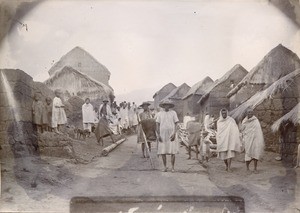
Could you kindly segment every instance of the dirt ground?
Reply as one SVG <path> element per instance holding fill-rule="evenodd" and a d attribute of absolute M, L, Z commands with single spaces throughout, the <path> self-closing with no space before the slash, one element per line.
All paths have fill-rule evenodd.
<path fill-rule="evenodd" d="M 5 159 L 1 164 L 1 191 L 0 212 L 70 212 L 70 200 L 75 197 L 114 196 L 197 196 L 209 195 L 220 196 L 233 195 L 245 198 L 246 212 L 300 212 L 300 200 L 299 171 L 285 166 L 280 162 L 274 160 L 275 154 L 271 153 L 266 153 L 264 161 L 259 164 L 259 174 L 253 174 L 247 175 L 242 153 L 233 163 L 233 173 L 226 172 L 222 161 L 212 157 L 207 168 L 202 167 L 196 159 L 188 160 L 185 147 L 181 147 L 176 159 L 176 172 L 161 172 L 162 166 L 161 159 L 155 155 L 155 144 L 153 144 L 152 160 L 155 168 L 151 168 L 150 160 L 142 157 L 140 147 L 136 143 L 136 135 L 126 136 L 128 139 L 106 157 L 100 156 L 102 148 L 96 142 L 94 136 L 83 141 L 74 142 L 74 148 L 77 155 L 83 161 L 79 162 L 74 160 L 41 156 L 24 159 Z M 108 137 L 105 141 L 105 146 L 112 144 Z M 36 179 L 36 187 L 32 187 L 31 182 Z M 170 168 L 169 157 L 167 162 Z"/>

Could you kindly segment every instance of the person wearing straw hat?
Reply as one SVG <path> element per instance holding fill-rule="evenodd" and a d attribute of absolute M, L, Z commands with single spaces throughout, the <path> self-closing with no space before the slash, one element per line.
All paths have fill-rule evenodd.
<path fill-rule="evenodd" d="M 104 103 L 100 105 L 98 113 L 99 119 L 99 121 L 97 126 L 95 130 L 95 134 L 97 139 L 97 142 L 103 146 L 104 145 L 103 140 L 104 137 L 109 136 L 114 144 L 114 140 L 112 136 L 113 132 L 112 131 L 109 127 L 109 123 L 111 122 L 112 114 L 110 106 L 108 104 L 108 99 L 104 99 L 103 102 Z"/>
<path fill-rule="evenodd" d="M 137 131 L 137 143 L 142 145 L 141 146 L 144 159 L 146 157 L 145 152 L 145 148 L 148 144 L 149 151 L 151 152 L 151 143 L 155 141 L 156 141 L 156 124 L 154 119 L 153 118 L 149 109 L 149 105 L 151 105 L 147 102 L 143 102 L 140 106 L 142 109 L 143 107 L 143 112 L 138 115 L 139 124 Z M 146 143 L 147 140 L 147 145 Z"/>
<path fill-rule="evenodd" d="M 178 140 L 176 140 L 176 128 L 179 121 L 176 112 L 170 109 L 174 107 L 174 105 L 171 101 L 167 99 L 168 100 L 163 100 L 159 105 L 159 106 L 164 109 L 158 113 L 156 117 L 157 129 L 159 143 L 158 144 L 158 155 L 161 155 L 162 157 L 164 167 L 163 171 L 167 173 L 167 162 L 166 155 L 171 155 L 172 172 L 174 172 L 175 158 L 175 154 L 177 154 L 179 150 L 179 147 Z"/>

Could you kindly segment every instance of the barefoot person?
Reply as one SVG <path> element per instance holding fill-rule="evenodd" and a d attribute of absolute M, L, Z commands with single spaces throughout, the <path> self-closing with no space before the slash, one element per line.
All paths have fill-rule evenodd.
<path fill-rule="evenodd" d="M 249 166 L 252 160 L 254 161 L 254 173 L 258 173 L 257 168 L 258 159 L 259 160 L 261 159 L 264 151 L 264 141 L 262 129 L 258 119 L 254 116 L 253 109 L 248 109 L 247 111 L 247 115 L 242 122 L 242 132 L 243 140 L 245 147 L 245 159 L 247 171 L 249 174 L 250 172 Z"/>
<path fill-rule="evenodd" d="M 95 119 L 94 108 L 92 104 L 90 103 L 90 99 L 86 97 L 85 102 L 82 106 L 82 112 L 83 126 L 83 130 L 88 130 L 89 134 L 88 135 L 89 137 L 92 130 L 92 124 L 94 123 Z"/>
<path fill-rule="evenodd" d="M 188 152 L 189 156 L 188 159 L 191 159 L 191 152 L 193 146 L 195 149 L 196 154 L 196 158 L 197 160 L 199 159 L 198 157 L 199 149 L 198 149 L 201 144 L 201 135 L 202 125 L 198 122 L 193 121 L 189 121 L 186 126 L 186 127 L 188 134 L 188 143 L 189 147 L 188 148 Z"/>
<path fill-rule="evenodd" d="M 227 109 L 221 109 L 219 119 L 217 123 L 217 148 L 218 158 L 219 158 L 225 162 L 226 167 L 226 171 L 231 172 L 231 162 L 233 157 L 235 157 L 236 153 L 241 151 L 241 146 L 239 135 L 239 130 L 237 125 L 234 119 L 229 116 L 228 117 L 228 113 Z"/>
<path fill-rule="evenodd" d="M 67 123 L 67 119 L 64 108 L 65 107 L 61 99 L 62 95 L 62 91 L 60 89 L 56 89 L 55 92 L 55 96 L 57 97 L 54 97 L 52 107 L 52 127 L 53 127 L 55 132 L 57 133 L 61 133 L 61 126 L 62 126 Z"/>
<path fill-rule="evenodd" d="M 44 128 L 43 128 L 46 123 L 47 125 L 47 118 L 46 116 L 44 103 L 41 100 L 41 95 L 40 93 L 36 93 L 34 96 L 34 100 L 32 106 L 32 117 L 33 125 L 34 123 L 37 129 L 37 132 L 42 133 L 43 133 Z"/>
<path fill-rule="evenodd" d="M 178 142 L 179 141 L 175 139 L 176 133 L 176 126 L 179 121 L 176 112 L 172 110 L 169 109 L 175 106 L 174 105 L 171 101 L 167 100 L 166 101 L 162 101 L 159 106 L 164 109 L 161 111 L 156 115 L 157 131 L 159 139 L 158 148 L 158 155 L 161 155 L 162 157 L 164 167 L 163 171 L 166 172 L 167 170 L 167 164 L 166 155 L 171 155 L 172 172 L 174 172 L 175 158 L 175 154 L 177 154 L 179 150 Z"/>
<path fill-rule="evenodd" d="M 104 103 L 100 105 L 98 113 L 99 117 L 99 121 L 97 126 L 95 130 L 95 134 L 97 139 L 97 142 L 103 146 L 104 145 L 103 140 L 104 137 L 109 136 L 114 144 L 114 140 L 112 136 L 113 133 L 109 127 L 109 124 L 111 121 L 112 114 L 108 99 L 104 99 L 103 102 Z"/>
<path fill-rule="evenodd" d="M 145 152 L 146 143 L 145 138 L 146 137 L 148 147 L 150 152 L 151 152 L 151 143 L 155 141 L 156 141 L 156 124 L 154 119 L 153 118 L 149 109 L 149 106 L 150 104 L 146 102 L 139 106 L 143 108 L 143 112 L 138 115 L 139 124 L 137 131 L 137 141 L 140 145 L 141 143 L 142 153 L 144 158 L 146 157 Z"/>

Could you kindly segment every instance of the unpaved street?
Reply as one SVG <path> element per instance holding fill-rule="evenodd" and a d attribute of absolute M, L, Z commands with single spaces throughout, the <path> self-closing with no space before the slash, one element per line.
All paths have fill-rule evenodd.
<path fill-rule="evenodd" d="M 12 211 L 57 212 L 69 212 L 70 200 L 74 197 L 121 196 L 156 196 L 213 195 L 217 196 L 228 195 L 242 196 L 245 200 L 247 212 L 256 212 L 260 210 L 266 212 L 292 212 L 297 211 L 297 199 L 298 193 L 297 189 L 298 179 L 297 171 L 284 169 L 280 163 L 274 164 L 270 153 L 269 160 L 263 163 L 260 174 L 248 176 L 244 174 L 244 164 L 237 159 L 233 164 L 234 171 L 230 174 L 223 171 L 223 162 L 215 158 L 210 160 L 208 169 L 203 168 L 197 160 L 187 160 L 186 150 L 182 146 L 176 160 L 176 172 L 161 172 L 162 167 L 161 158 L 157 158 L 155 146 L 151 155 L 156 169 L 151 169 L 150 160 L 142 157 L 140 148 L 136 143 L 136 135 L 128 136 L 126 141 L 106 157 L 95 157 L 92 162 L 85 164 L 75 163 L 71 160 L 45 157 L 39 160 L 31 159 L 34 164 L 41 166 L 36 188 L 31 188 L 27 180 L 20 180 L 17 175 L 30 173 L 33 171 L 18 171 L 14 166 L 15 162 L 11 160 L 2 163 L 2 181 L 1 212 Z M 281 207 L 275 202 L 281 202 Z M 262 170 L 270 168 L 268 172 Z M 92 139 L 88 143 L 94 143 Z M 100 146 L 95 143 L 95 147 Z M 168 157 L 168 165 L 170 161 Z"/>

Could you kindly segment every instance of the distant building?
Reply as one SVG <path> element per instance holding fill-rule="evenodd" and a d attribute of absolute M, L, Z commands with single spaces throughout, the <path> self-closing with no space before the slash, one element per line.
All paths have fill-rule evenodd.
<path fill-rule="evenodd" d="M 159 106 L 160 101 L 167 96 L 170 92 L 176 88 L 176 86 L 172 83 L 168 83 L 167 85 L 163 86 L 160 90 L 155 93 L 153 97 L 154 101 L 154 106 L 156 110 Z"/>
<path fill-rule="evenodd" d="M 77 96 L 83 99 L 88 98 L 92 100 L 101 100 L 108 97 L 112 101 L 114 98 L 114 94 L 113 90 L 109 85 L 110 72 L 108 71 L 106 67 L 101 64 L 86 51 L 79 47 L 76 47 L 62 57 L 58 62 L 53 65 L 49 71 L 50 77 L 44 82 L 49 88 L 53 90 L 57 89 L 61 89 L 64 95 L 64 99 L 67 100 L 73 96 Z"/>
<path fill-rule="evenodd" d="M 49 71 L 48 71 L 50 76 L 54 76 L 55 72 L 59 71 L 65 67 L 66 66 L 71 67 L 76 70 L 77 70 L 82 73 L 85 74 L 99 82 L 106 84 L 104 85 L 109 85 L 110 73 L 108 69 L 103 65 L 96 60 L 95 58 L 82 48 L 80 47 L 75 47 L 69 52 L 65 55 L 57 62 L 51 67 Z"/>
<path fill-rule="evenodd" d="M 178 117 L 181 122 L 183 121 L 183 115 L 184 117 L 183 110 L 183 101 L 182 99 L 190 89 L 191 87 L 189 86 L 185 83 L 183 83 L 183 84 L 176 88 L 171 91 L 163 100 L 169 99 L 170 100 L 175 104 L 175 107 L 172 109 L 176 111 Z"/>
<path fill-rule="evenodd" d="M 227 96 L 230 100 L 230 107 L 232 110 L 247 100 L 259 91 L 263 90 L 269 87 L 273 83 L 282 77 L 294 71 L 298 68 L 300 68 L 300 60 L 297 55 L 285 47 L 280 44 L 269 52 L 237 85 L 229 92 Z"/>
<path fill-rule="evenodd" d="M 247 74 L 248 73 L 246 69 L 240 65 L 238 65 L 240 64 L 236 65 L 230 70 L 222 77 L 214 82 L 214 84 L 206 94 L 204 94 L 198 102 L 200 105 L 200 122 L 203 122 L 204 117 L 206 113 L 209 113 L 210 115 L 214 115 L 215 119 L 219 117 L 219 112 L 222 108 L 226 108 L 229 109 L 229 100 L 226 96 L 230 89 L 234 87 L 234 85 L 238 84 Z"/>
<path fill-rule="evenodd" d="M 214 81 L 209 77 L 205 77 L 204 79 L 200 81 L 193 85 L 184 97 L 182 98 L 183 102 L 183 112 L 184 116 L 188 114 L 187 113 L 192 116 L 196 116 L 197 115 L 200 113 L 200 104 L 197 103 L 199 100 L 205 93 L 209 91 L 209 90 L 213 85 Z"/>
<path fill-rule="evenodd" d="M 44 83 L 52 90 L 59 89 L 63 90 L 64 98 L 66 100 L 73 96 L 77 96 L 83 99 L 88 98 L 92 100 L 101 100 L 105 98 L 109 98 L 112 102 L 113 93 L 113 89 L 109 86 L 108 86 L 103 83 L 99 82 L 85 74 L 84 74 L 79 71 L 68 66 L 65 66 L 64 68 L 56 72 L 48 79 Z"/>

